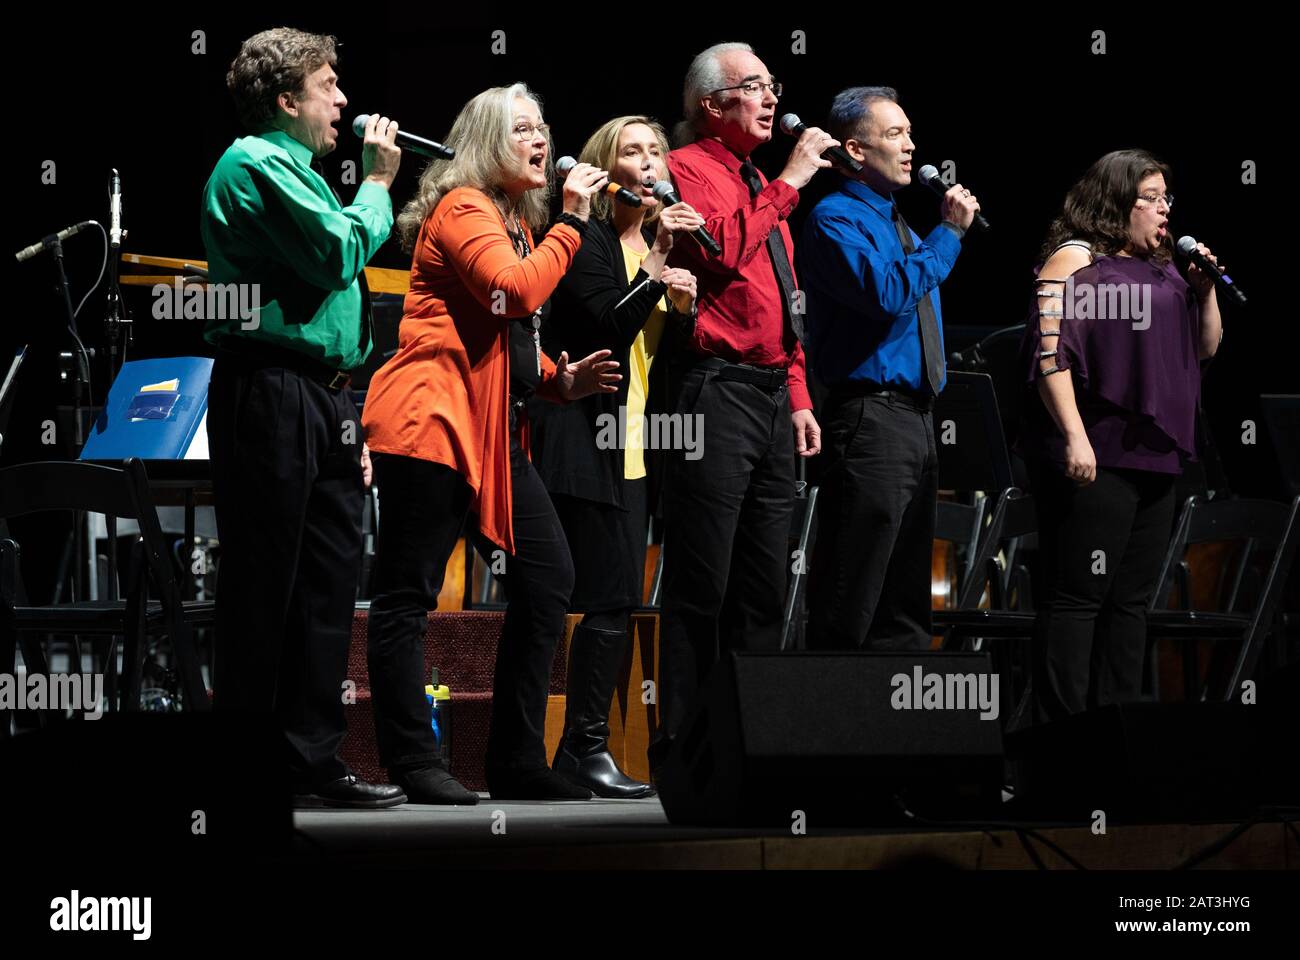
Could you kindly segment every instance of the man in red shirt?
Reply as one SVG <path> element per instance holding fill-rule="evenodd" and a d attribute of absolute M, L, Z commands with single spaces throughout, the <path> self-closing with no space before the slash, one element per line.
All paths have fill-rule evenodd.
<path fill-rule="evenodd" d="M 675 358 L 670 376 L 678 415 L 697 418 L 703 429 L 702 454 L 669 454 L 663 498 L 666 524 L 660 660 L 660 728 L 650 752 L 656 768 L 696 699 L 697 691 L 723 650 L 778 650 L 789 567 L 787 544 L 795 490 L 795 452 L 806 458 L 820 451 L 820 435 L 806 383 L 802 345 L 802 305 L 794 279 L 791 235 L 785 221 L 798 202 L 798 192 L 826 162 L 820 155 L 838 142 L 816 127 L 804 131 L 780 176 L 769 184 L 748 159 L 753 149 L 771 139 L 781 87 L 747 44 L 727 43 L 704 50 L 689 66 L 684 87 L 685 122 L 678 128 L 678 142 L 694 141 L 668 154 L 668 166 L 681 199 L 699 211 L 722 252 L 714 257 L 693 241 L 675 244 L 669 263 L 692 270 L 698 278 L 698 314 L 685 356 Z"/>

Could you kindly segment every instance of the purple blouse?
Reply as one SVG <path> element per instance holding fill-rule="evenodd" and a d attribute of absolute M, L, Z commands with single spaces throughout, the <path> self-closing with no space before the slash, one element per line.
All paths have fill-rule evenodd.
<path fill-rule="evenodd" d="M 1022 358 L 1032 393 L 1018 447 L 1023 455 L 1045 457 L 1063 465 L 1065 440 L 1038 394 L 1036 383 L 1042 376 L 1039 355 L 1040 311 L 1061 310 L 1061 317 L 1041 316 L 1042 329 L 1058 329 L 1056 365 L 1072 375 L 1079 411 L 1099 466 L 1180 474 L 1186 461 L 1196 459 L 1195 434 L 1201 377 L 1199 354 L 1199 305 L 1193 291 L 1172 266 L 1134 257 L 1099 257 L 1066 280 L 1062 300 L 1034 297 L 1022 345 Z"/>

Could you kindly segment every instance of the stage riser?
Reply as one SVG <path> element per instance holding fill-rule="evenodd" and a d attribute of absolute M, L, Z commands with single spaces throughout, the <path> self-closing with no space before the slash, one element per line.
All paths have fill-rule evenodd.
<path fill-rule="evenodd" d="M 450 712 L 454 775 L 469 789 L 486 790 L 482 766 L 488 737 L 496 652 L 504 619 L 504 612 L 431 612 L 424 640 L 425 672 L 411 681 L 422 687 L 429 682 L 429 669 L 438 667 L 439 680 L 451 690 Z M 630 776 L 648 780 L 647 746 L 657 720 L 655 704 L 642 704 L 642 679 L 655 677 L 658 615 L 647 614 L 634 616 L 634 641 L 626 657 L 610 714 L 610 751 Z M 349 730 L 342 749 L 342 757 L 364 780 L 384 782 L 388 774 L 379 762 L 366 656 L 368 612 L 362 608 L 354 616 L 347 678 L 355 684 L 355 701 L 344 708 Z M 553 758 L 563 727 L 569 642 L 580 615 L 570 615 L 552 667 L 545 731 L 547 759 Z"/>

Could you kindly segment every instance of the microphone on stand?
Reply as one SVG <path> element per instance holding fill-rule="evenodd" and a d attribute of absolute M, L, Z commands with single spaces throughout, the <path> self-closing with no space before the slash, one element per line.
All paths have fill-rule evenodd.
<path fill-rule="evenodd" d="M 123 234 L 122 225 L 122 198 L 120 177 L 117 168 L 112 168 L 110 174 L 110 228 L 109 233 L 111 249 L 116 250 L 120 249 Z"/>
<path fill-rule="evenodd" d="M 90 227 L 99 226 L 96 220 L 82 222 L 45 237 L 41 240 L 19 251 L 16 255 L 17 262 L 22 262 L 35 256 L 41 252 Z"/>
<path fill-rule="evenodd" d="M 437 159 L 452 159 L 455 155 L 454 149 L 437 142 L 407 132 L 399 129 L 396 136 L 396 141 L 399 146 L 413 153 Z M 366 128 L 371 118 L 369 114 L 360 114 L 354 120 L 352 126 L 354 132 L 359 138 L 364 138 Z"/>
<path fill-rule="evenodd" d="M 625 205 L 636 207 L 642 206 L 642 200 L 635 193 L 611 181 L 599 189 Z M 556 163 L 555 168 L 558 175 L 566 177 L 578 162 L 572 157 L 567 155 L 560 158 Z"/>

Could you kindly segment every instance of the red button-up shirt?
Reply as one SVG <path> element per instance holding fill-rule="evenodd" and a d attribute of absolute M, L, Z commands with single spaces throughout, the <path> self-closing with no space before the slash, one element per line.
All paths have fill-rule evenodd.
<path fill-rule="evenodd" d="M 698 317 L 692 344 L 697 352 L 732 362 L 767 367 L 787 367 L 792 412 L 813 407 L 806 384 L 804 351 L 784 322 L 781 291 L 766 242 L 771 229 L 780 229 L 788 256 L 793 257 L 793 245 L 786 219 L 798 203 L 798 192 L 784 181 L 764 182 L 764 189 L 753 199 L 740 171 L 743 161 L 717 140 L 705 138 L 669 153 L 666 161 L 680 197 L 705 217 L 705 226 L 721 247 L 721 256 L 709 256 L 694 240 L 683 239 L 674 244 L 669 263 L 692 271 L 697 277 Z"/>

